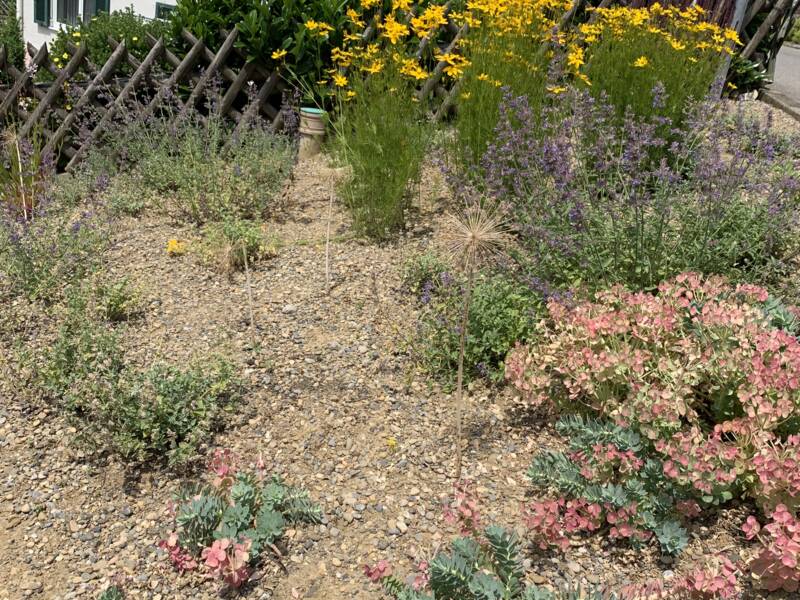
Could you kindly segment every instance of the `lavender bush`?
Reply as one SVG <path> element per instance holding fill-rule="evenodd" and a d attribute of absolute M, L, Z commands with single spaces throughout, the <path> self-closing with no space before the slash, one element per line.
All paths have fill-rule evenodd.
<path fill-rule="evenodd" d="M 58 200 L 54 186 L 55 168 L 52 157 L 41 153 L 40 139 L 35 136 L 30 140 L 20 140 L 8 134 L 2 152 L 3 169 L 0 179 L 0 280 L 8 286 L 13 292 L 26 294 L 29 298 L 47 301 L 55 299 L 65 283 L 73 283 L 89 274 L 96 265 L 106 232 L 105 224 L 91 207 L 76 208 Z"/>
<path fill-rule="evenodd" d="M 784 141 L 772 130 L 770 122 L 747 116 L 741 103 L 727 116 L 725 106 L 709 102 L 692 108 L 680 130 L 666 117 L 637 118 L 629 114 L 621 127 L 615 123 L 613 107 L 584 93 L 575 92 L 566 96 L 571 115 L 564 119 L 562 106 L 545 110 L 543 128 L 533 128 L 532 110 L 526 98 L 505 93 L 495 140 L 482 158 L 482 191 L 500 202 L 515 225 L 518 245 L 513 254 L 530 281 L 560 288 L 584 287 L 595 290 L 618 282 L 637 289 L 653 289 L 660 281 L 686 270 L 725 274 L 741 279 L 763 280 L 772 272 L 784 270 L 795 252 L 800 183 L 797 159 L 779 149 Z M 664 103 L 664 87 L 653 89 L 653 104 Z"/>

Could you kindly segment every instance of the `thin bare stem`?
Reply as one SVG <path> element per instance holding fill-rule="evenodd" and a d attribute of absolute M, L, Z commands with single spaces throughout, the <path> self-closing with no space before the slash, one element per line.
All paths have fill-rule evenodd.
<path fill-rule="evenodd" d="M 245 271 L 248 302 L 249 321 L 251 336 L 251 343 L 255 348 L 255 341 L 254 306 L 252 293 L 252 289 L 247 252 L 245 244 L 242 244 L 242 251 Z"/>
<path fill-rule="evenodd" d="M 463 388 L 463 370 L 465 347 L 468 330 L 469 313 L 474 276 L 474 267 L 470 264 L 468 268 L 467 288 L 463 300 L 463 309 L 461 323 L 459 345 L 459 357 L 457 379 L 456 404 L 457 437 L 456 460 L 456 473 L 455 477 L 456 481 L 460 481 L 462 468 L 463 438 L 463 417 L 464 411 Z"/>
<path fill-rule="evenodd" d="M 325 261 L 326 265 L 326 293 L 329 294 L 331 289 L 330 268 L 330 235 L 333 204 L 333 195 L 330 195 L 329 200 L 326 237 L 326 257 Z"/>

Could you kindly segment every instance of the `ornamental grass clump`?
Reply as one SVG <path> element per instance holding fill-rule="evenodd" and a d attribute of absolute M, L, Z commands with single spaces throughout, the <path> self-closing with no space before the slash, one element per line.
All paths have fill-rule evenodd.
<path fill-rule="evenodd" d="M 747 116 L 740 105 L 731 116 L 720 106 L 708 102 L 695 108 L 683 129 L 676 129 L 668 118 L 638 118 L 630 113 L 622 127 L 616 121 L 613 107 L 581 91 L 563 95 L 571 114 L 566 118 L 559 107 L 547 109 L 543 127 L 534 126 L 536 109 L 523 97 L 505 96 L 495 137 L 481 161 L 483 191 L 506 208 L 516 242 L 511 254 L 529 279 L 559 289 L 583 288 L 593 291 L 620 283 L 632 289 L 655 289 L 659 282 L 686 270 L 727 275 L 735 278 L 762 281 L 788 271 L 798 249 L 797 225 L 800 206 L 800 161 L 779 149 L 784 142 L 767 121 Z M 651 91 L 653 103 L 663 104 L 666 91 L 657 84 Z"/>

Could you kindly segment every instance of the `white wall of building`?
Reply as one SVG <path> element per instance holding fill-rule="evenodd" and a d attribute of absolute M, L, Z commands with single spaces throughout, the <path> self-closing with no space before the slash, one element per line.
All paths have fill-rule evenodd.
<path fill-rule="evenodd" d="M 22 22 L 23 34 L 24 39 L 38 48 L 44 43 L 49 42 L 61 26 L 56 20 L 58 0 L 51 0 L 51 12 L 50 27 L 43 27 L 34 21 L 34 0 L 20 0 L 17 4 L 18 15 Z M 172 6 L 176 5 L 176 0 L 129 0 L 110 0 L 110 11 L 122 10 L 130 6 L 139 14 L 150 19 L 155 18 L 156 4 L 163 4 Z M 79 0 L 79 12 L 83 15 L 83 0 Z"/>

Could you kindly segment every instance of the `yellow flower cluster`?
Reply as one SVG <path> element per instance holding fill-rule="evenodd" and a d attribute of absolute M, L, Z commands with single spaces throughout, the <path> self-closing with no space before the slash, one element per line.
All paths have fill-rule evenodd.
<path fill-rule="evenodd" d="M 447 24 L 447 19 L 445 15 L 445 7 L 441 5 L 429 5 L 420 16 L 411 19 L 411 25 L 414 32 L 421 40 L 429 35 L 438 27 Z"/>
<path fill-rule="evenodd" d="M 662 37 L 676 51 L 692 51 L 734 54 L 734 45 L 741 43 L 735 30 L 724 28 L 704 20 L 706 12 L 700 7 L 695 6 L 684 9 L 676 7 L 665 7 L 657 3 L 649 7 L 640 8 L 618 7 L 594 9 L 597 16 L 596 22 L 583 24 L 579 28 L 584 43 L 590 45 L 609 34 L 616 39 L 620 39 L 632 33 L 646 33 Z"/>
<path fill-rule="evenodd" d="M 453 53 L 449 53 L 445 54 L 437 54 L 437 59 L 445 63 L 444 73 L 455 79 L 462 75 L 466 67 L 470 66 L 470 61 L 462 55 Z"/>
<path fill-rule="evenodd" d="M 327 36 L 329 32 L 333 31 L 333 27 L 329 24 L 322 22 L 318 22 L 310 19 L 304 23 L 307 30 L 321 37 Z"/>
<path fill-rule="evenodd" d="M 395 45 L 409 34 L 409 28 L 405 25 L 397 21 L 394 14 L 389 14 L 379 26 L 382 31 L 382 36 L 390 41 L 391 45 Z"/>

